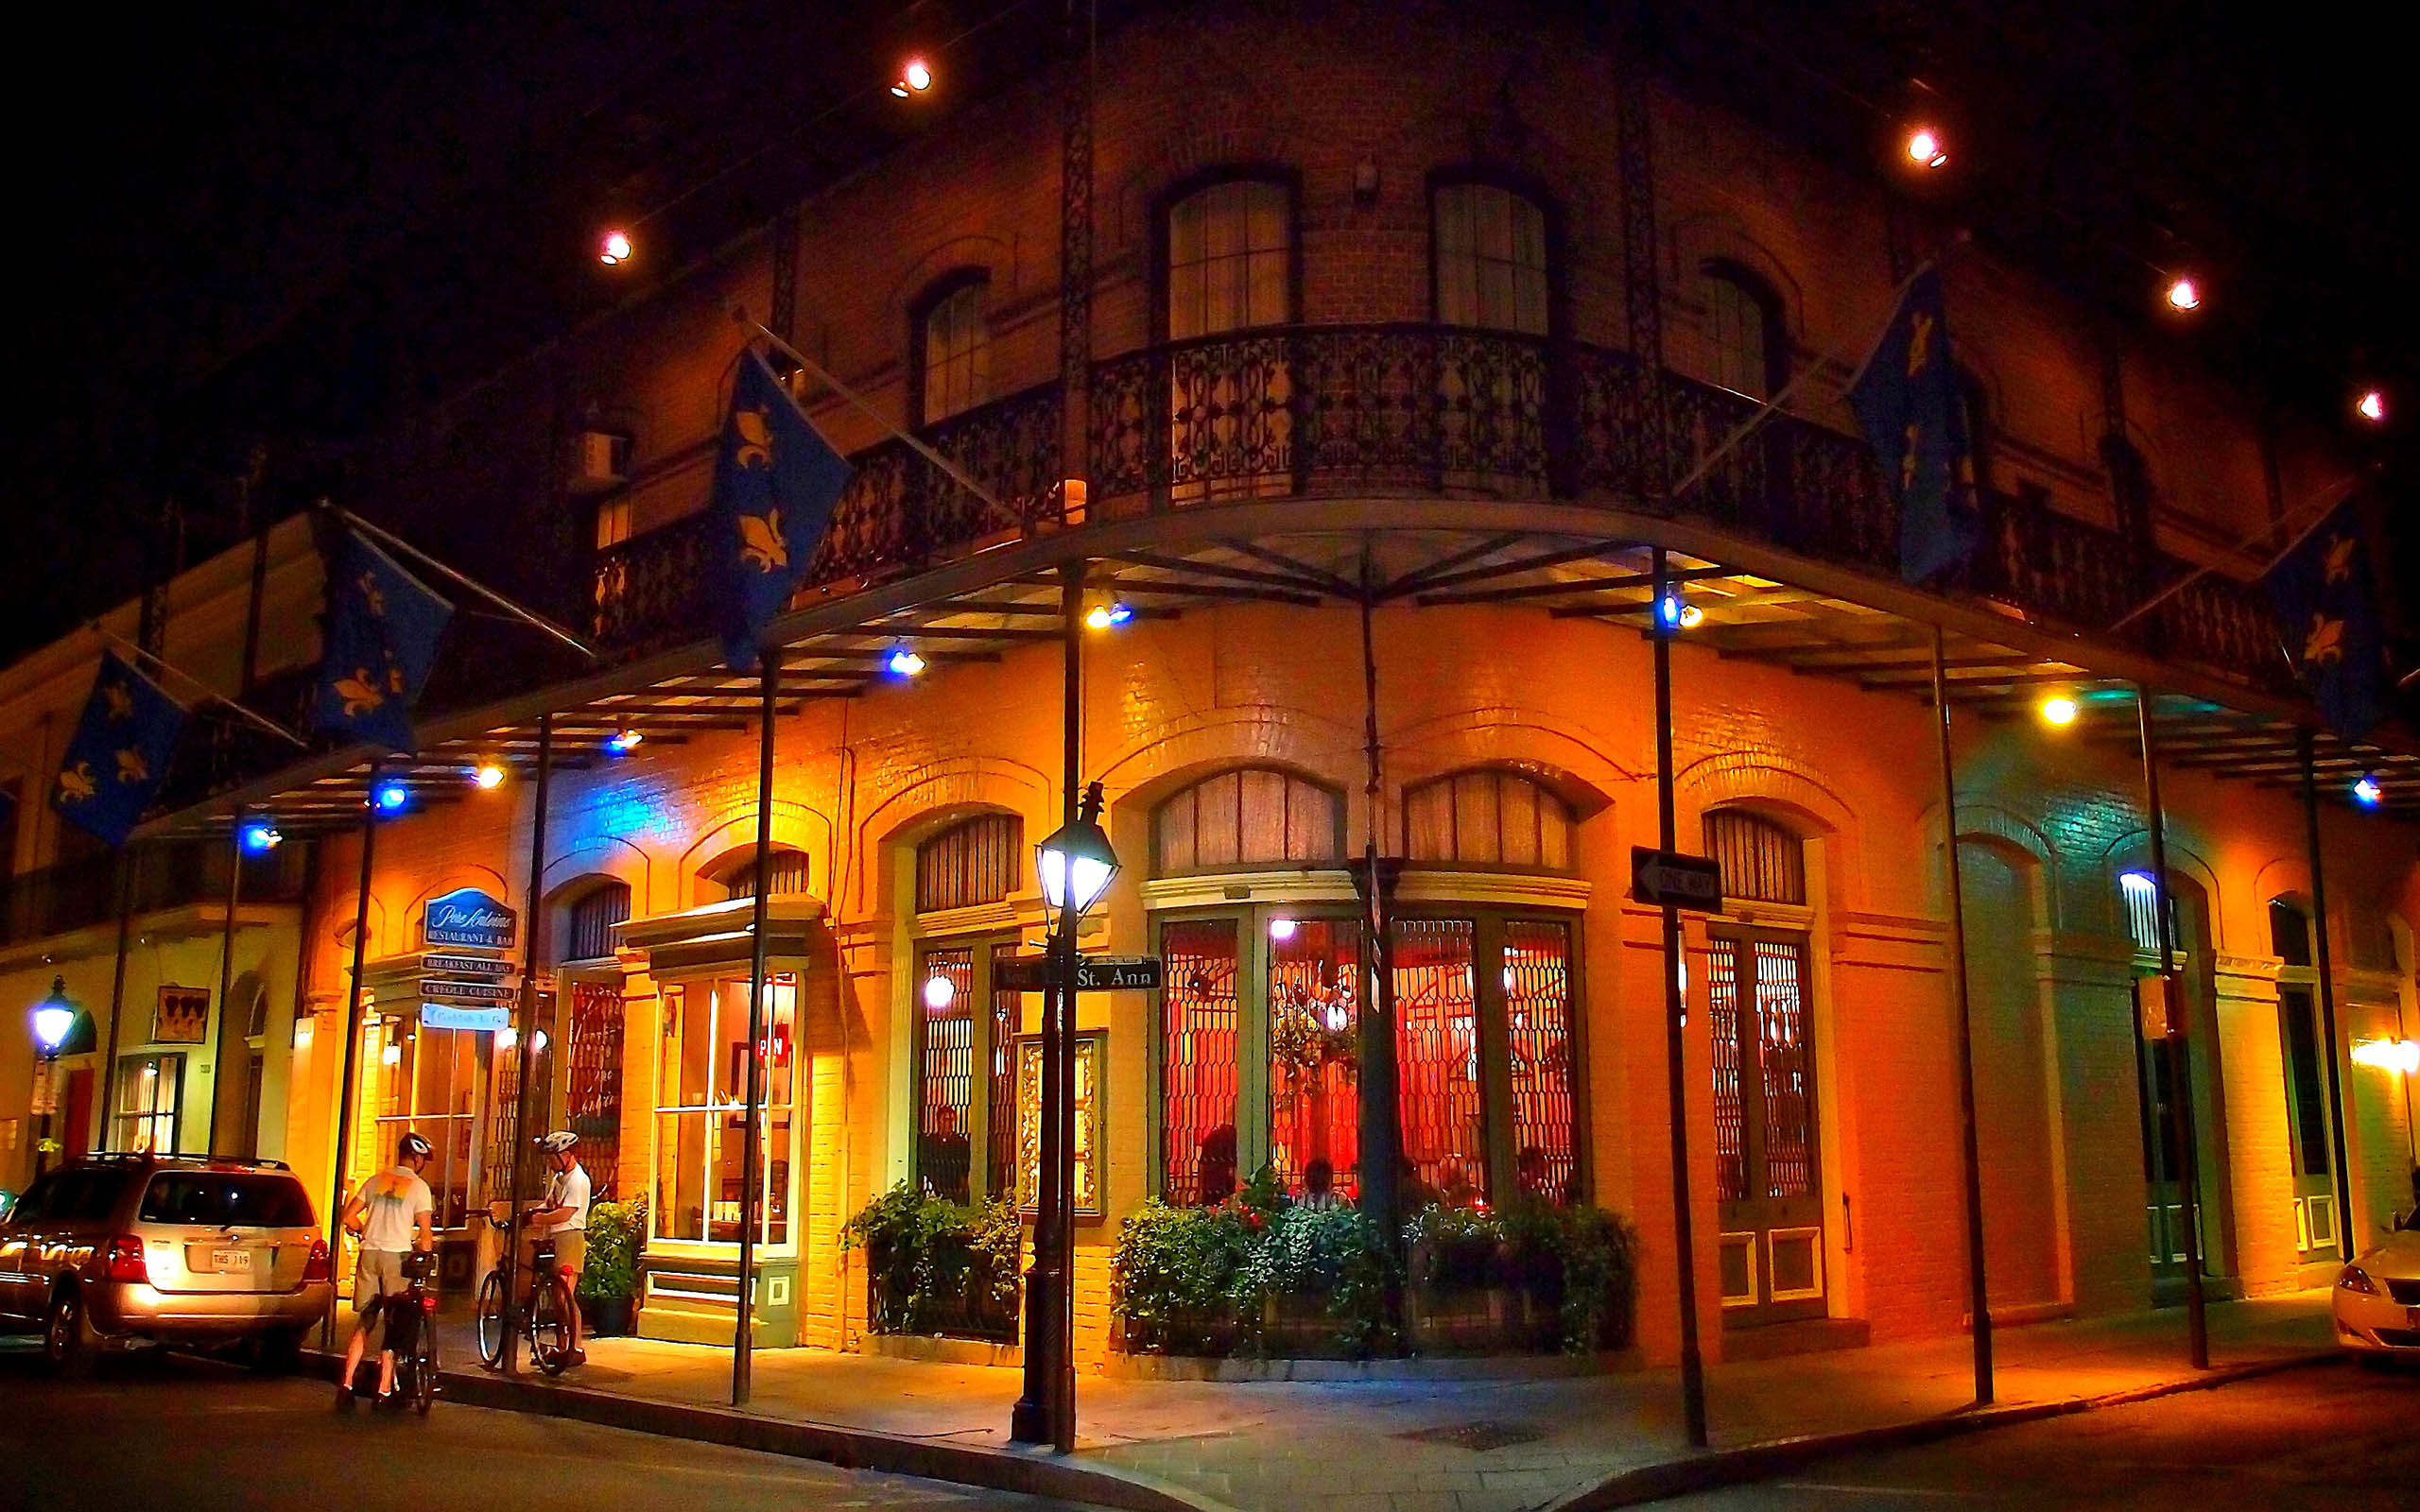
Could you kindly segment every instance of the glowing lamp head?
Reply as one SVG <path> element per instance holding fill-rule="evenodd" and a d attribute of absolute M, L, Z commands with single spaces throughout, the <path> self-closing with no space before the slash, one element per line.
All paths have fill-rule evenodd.
<path fill-rule="evenodd" d="M 1087 911 L 1103 896 L 1119 868 L 1118 858 L 1099 824 L 1099 784 L 1096 783 L 1088 794 L 1075 822 L 1063 826 L 1035 847 L 1037 878 L 1046 905 L 1054 910 L 1069 909 L 1078 914 Z"/>
<path fill-rule="evenodd" d="M 1936 169 L 1945 165 L 1948 159 L 1939 133 L 1929 128 L 1919 128 L 1910 132 L 1906 143 L 1906 154 L 1912 163 L 1929 169 Z"/>
<path fill-rule="evenodd" d="M 947 975 L 936 972 L 927 979 L 923 988 L 923 999 L 927 1009 L 936 1015 L 945 1013 L 956 998 L 956 986 Z"/>
<path fill-rule="evenodd" d="M 2064 727 L 2073 723 L 2079 713 L 2079 705 L 2073 697 L 2061 695 L 2045 698 L 2039 708 L 2040 716 L 2050 725 Z"/>
<path fill-rule="evenodd" d="M 500 1051 L 511 1049 L 518 1041 L 517 1028 L 510 1022 L 493 1032 L 494 1048 Z"/>
<path fill-rule="evenodd" d="M 606 266 L 614 266 L 627 263 L 632 256 L 632 244 L 628 234 L 621 230 L 607 232 L 600 244 L 600 262 Z"/>
<path fill-rule="evenodd" d="M 2382 390 L 2371 388 L 2362 392 L 2356 401 L 2355 409 L 2361 418 L 2372 423 L 2383 422 L 2388 409 Z"/>
<path fill-rule="evenodd" d="M 930 89 L 933 79 L 932 73 L 924 60 L 917 58 L 908 60 L 903 71 L 903 79 L 912 91 L 921 92 Z"/>
<path fill-rule="evenodd" d="M 1085 625 L 1097 630 L 1103 630 L 1122 626 L 1130 622 L 1133 616 L 1132 609 L 1122 600 L 1114 600 L 1095 605 L 1085 615 Z"/>
<path fill-rule="evenodd" d="M 372 801 L 379 811 L 390 814 L 401 811 L 409 800 L 409 790 L 403 782 L 391 782 L 378 784 L 373 793 Z"/>
<path fill-rule="evenodd" d="M 911 679 L 922 675 L 926 669 L 926 660 L 911 648 L 904 646 L 892 649 L 886 661 L 886 667 L 892 676 L 904 679 Z"/>
<path fill-rule="evenodd" d="M 2366 808 L 2377 808 L 2382 801 L 2384 793 L 2382 784 L 2374 774 L 2364 774 L 2351 784 L 2351 795 L 2356 802 Z"/>
<path fill-rule="evenodd" d="M 402 1048 L 400 1042 L 390 1041 L 382 1048 L 381 1055 L 382 1064 L 389 1067 L 399 1065 L 402 1057 Z"/>
<path fill-rule="evenodd" d="M 1271 940 L 1282 943 L 1293 939 L 1298 932 L 1298 922 L 1290 918 L 1277 918 L 1270 920 L 1269 926 L 1269 935 Z"/>
<path fill-rule="evenodd" d="M 2405 1075 L 2420 1075 L 2420 1040 L 2370 1040 L 2359 1042 L 2352 1047 L 2350 1057 L 2354 1063 Z"/>
<path fill-rule="evenodd" d="M 35 1005 L 31 1018 L 31 1026 L 36 1050 L 44 1059 L 60 1054 L 75 1028 L 78 1008 L 65 994 L 63 976 L 55 976 L 49 995 Z"/>
<path fill-rule="evenodd" d="M 273 825 L 262 820 L 254 820 L 243 824 L 238 831 L 238 843 L 242 850 L 249 854 L 263 854 L 273 849 L 282 842 L 282 834 Z"/>
<path fill-rule="evenodd" d="M 2170 307 L 2181 312 L 2188 312 L 2198 309 L 2202 302 L 2202 295 L 2195 281 L 2187 276 L 2179 276 L 2171 281 L 2164 297 Z"/>
<path fill-rule="evenodd" d="M 528 1044 L 532 1055 L 543 1055 L 548 1047 L 549 1040 L 545 1030 L 542 1028 L 533 1031 Z"/>
<path fill-rule="evenodd" d="M 640 730 L 625 729 L 617 731 L 605 742 L 606 750 L 615 755 L 626 754 L 640 745 L 645 737 Z"/>
<path fill-rule="evenodd" d="M 479 765 L 473 774 L 473 782 L 483 790 L 492 790 L 500 786 L 505 780 L 506 772 L 500 765 L 491 762 Z"/>

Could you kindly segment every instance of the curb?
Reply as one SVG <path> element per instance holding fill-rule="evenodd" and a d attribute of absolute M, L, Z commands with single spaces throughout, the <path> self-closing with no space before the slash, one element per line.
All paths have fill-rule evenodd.
<path fill-rule="evenodd" d="M 2340 1358 L 2336 1350 L 2321 1350 L 2209 1370 L 2194 1376 L 2097 1396 L 1985 1407 L 1872 1428 L 1782 1438 L 1704 1452 L 1624 1472 L 1547 1505 L 1543 1512 L 1603 1512 L 1769 1479 L 1842 1455 L 1915 1447 L 1979 1432 L 2219 1387 L 2274 1373 L 2331 1363 Z"/>
<path fill-rule="evenodd" d="M 441 1400 L 467 1405 L 559 1418 L 624 1430 L 822 1461 L 843 1469 L 874 1470 L 1135 1512 L 1234 1512 L 1222 1503 L 1138 1474 L 1068 1460 L 1046 1449 L 1023 1452 L 774 1417 L 725 1407 L 662 1400 L 591 1388 L 501 1378 L 484 1370 L 441 1369 Z M 341 1357 L 316 1350 L 304 1351 L 313 1373 L 334 1383 Z"/>

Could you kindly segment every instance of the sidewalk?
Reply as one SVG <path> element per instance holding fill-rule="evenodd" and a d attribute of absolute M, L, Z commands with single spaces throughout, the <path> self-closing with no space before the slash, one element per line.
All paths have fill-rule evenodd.
<path fill-rule="evenodd" d="M 1008 1413 L 1022 1385 L 1018 1371 L 807 1350 L 758 1351 L 750 1412 L 729 1414 L 729 1351 L 628 1338 L 592 1341 L 588 1365 L 556 1383 L 516 1388 L 471 1367 L 456 1397 L 993 1486 L 1139 1508 L 1315 1509 L 1319 1512 L 1495 1512 L 1608 1506 L 1762 1474 L 1845 1446 L 1931 1436 L 1973 1425 L 1970 1346 L 1964 1336 L 1715 1366 L 1707 1372 L 1713 1457 L 1684 1445 L 1675 1371 L 1510 1382 L 1208 1383 L 1079 1378 L 1079 1450 L 1067 1461 L 1008 1445 Z M 1997 1334 L 1996 1419 L 2022 1419 L 2111 1397 L 2190 1387 L 2181 1310 L 2004 1330 Z M 2209 1310 L 2213 1373 L 2282 1366 L 2329 1350 L 2325 1292 L 2215 1305 Z M 448 1322 L 443 1339 L 450 1366 L 473 1364 L 467 1327 Z"/>

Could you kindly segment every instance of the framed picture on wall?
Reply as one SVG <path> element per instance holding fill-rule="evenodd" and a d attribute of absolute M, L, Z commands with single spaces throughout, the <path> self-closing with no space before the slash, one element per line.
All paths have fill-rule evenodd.
<path fill-rule="evenodd" d="M 159 989 L 150 1041 L 157 1043 L 202 1044 L 207 1039 L 211 992 L 205 988 L 162 986 Z"/>

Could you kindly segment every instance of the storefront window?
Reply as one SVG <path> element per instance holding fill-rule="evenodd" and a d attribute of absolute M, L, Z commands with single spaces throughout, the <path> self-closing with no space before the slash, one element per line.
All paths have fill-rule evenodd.
<path fill-rule="evenodd" d="M 1516 1179 L 1522 1195 L 1564 1204 L 1578 1198 L 1578 1170 L 1575 1044 L 1573 1036 L 1570 925 L 1563 920 L 1513 920 L 1505 923 L 1502 978 L 1505 992 Z"/>
<path fill-rule="evenodd" d="M 1402 1195 L 1407 1211 L 1435 1200 L 1456 1207 L 1484 1202 L 1489 1193 L 1475 968 L 1476 926 L 1471 919 L 1403 919 L 1394 925 L 1394 1005 L 1398 1022 L 1398 1074 L 1404 1155 L 1416 1175 Z"/>
<path fill-rule="evenodd" d="M 749 1061 L 750 983 L 745 977 L 667 985 L 662 994 L 653 1221 L 657 1238 L 736 1244 L 740 1236 L 746 1135 L 744 1108 Z M 793 1095 L 797 977 L 789 972 L 769 977 L 764 997 L 764 1098 L 760 1119 L 764 1169 L 759 1193 L 759 1242 L 782 1246 L 790 1242 L 788 1197 Z"/>
<path fill-rule="evenodd" d="M 406 1019 L 380 1019 L 364 1024 L 363 1103 L 371 1114 L 365 1145 L 354 1154 L 355 1181 L 391 1164 L 403 1135 L 416 1131 L 431 1143 L 436 1153 L 425 1175 L 435 1201 L 435 1222 L 440 1228 L 459 1228 L 467 1223 L 476 1094 L 475 1082 L 477 1036 L 468 1031 L 423 1029 Z"/>
<path fill-rule="evenodd" d="M 1358 1195 L 1357 1156 L 1360 925 L 1352 919 L 1278 918 L 1270 921 L 1269 971 L 1270 1138 L 1269 1160 L 1288 1190 L 1331 1191 L 1349 1200 Z"/>
<path fill-rule="evenodd" d="M 1161 1154 L 1163 1197 L 1177 1206 L 1214 1203 L 1234 1193 L 1237 1179 L 1238 920 L 1221 919 L 1168 922 L 1161 931 L 1165 988 L 1163 1008 Z"/>
<path fill-rule="evenodd" d="M 931 1194 L 962 1204 L 970 1200 L 976 1020 L 975 952 L 971 946 L 926 950 L 918 976 L 921 1037 L 917 1168 L 920 1186 Z"/>
<path fill-rule="evenodd" d="M 116 1104 L 111 1148 L 129 1152 L 176 1152 L 184 1057 L 180 1054 L 128 1057 L 121 1062 L 116 1081 Z"/>

